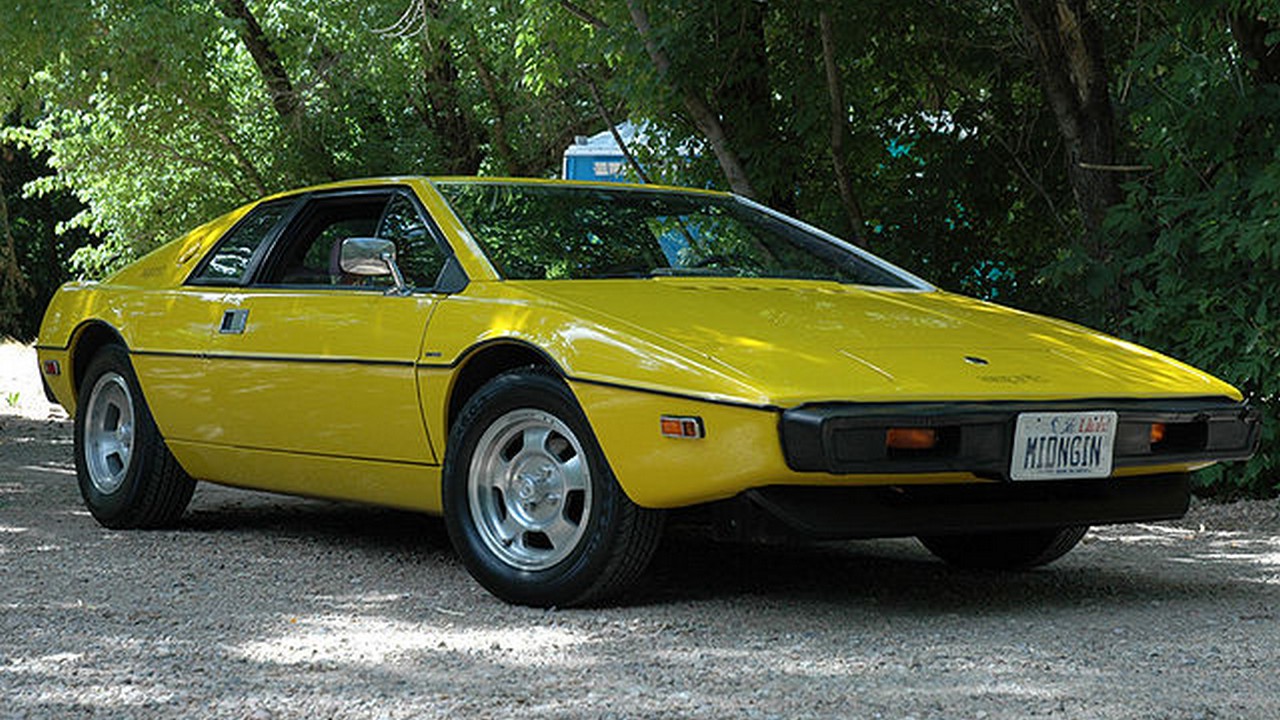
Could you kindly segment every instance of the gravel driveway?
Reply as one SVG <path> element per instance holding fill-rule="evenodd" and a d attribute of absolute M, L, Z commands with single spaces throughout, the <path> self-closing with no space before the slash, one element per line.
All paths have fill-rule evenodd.
<path fill-rule="evenodd" d="M 180 528 L 170 531 L 104 531 L 82 509 L 74 479 L 69 422 L 29 396 L 7 407 L 4 390 L 25 381 L 27 354 L 0 349 L 0 718 L 343 718 L 670 717 L 975 718 L 1280 718 L 1280 503 L 1197 504 L 1184 522 L 1099 529 L 1062 561 L 1035 572 L 1007 575 L 951 571 L 907 539 L 791 548 L 717 544 L 686 530 L 669 536 L 644 583 L 622 606 L 599 610 L 541 611 L 503 605 L 473 584 L 454 556 L 439 521 L 407 513 L 201 486 Z"/>

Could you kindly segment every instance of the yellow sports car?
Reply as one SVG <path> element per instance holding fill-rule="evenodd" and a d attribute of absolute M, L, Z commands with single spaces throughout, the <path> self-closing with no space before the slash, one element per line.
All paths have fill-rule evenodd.
<path fill-rule="evenodd" d="M 494 594 L 511 602 L 548 606 L 595 602 L 626 589 L 652 557 L 667 510 L 698 507 L 720 530 L 747 537 L 787 534 L 824 538 L 914 535 L 943 560 L 963 565 L 1013 569 L 1047 563 L 1071 549 L 1089 525 L 1178 517 L 1187 510 L 1189 472 L 1217 461 L 1247 458 L 1258 442 L 1258 417 L 1231 385 L 1155 352 L 1073 325 L 954 295 L 807 225 L 741 197 L 702 190 L 524 180 L 403 177 L 331 184 L 268 197 L 195 229 L 103 281 L 70 283 L 59 290 L 44 319 L 37 351 L 50 395 L 75 416 L 75 454 L 81 492 L 94 518 L 112 529 L 165 525 L 180 518 L 197 481 L 443 513 L 452 541 L 473 576 Z"/>

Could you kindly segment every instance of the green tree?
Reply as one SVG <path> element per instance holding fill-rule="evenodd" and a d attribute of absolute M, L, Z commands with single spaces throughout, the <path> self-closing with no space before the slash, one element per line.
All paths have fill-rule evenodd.
<path fill-rule="evenodd" d="M 1131 87 L 1125 109 L 1132 140 L 1148 170 L 1127 184 L 1124 202 L 1109 215 L 1107 228 L 1119 243 L 1121 271 L 1130 279 L 1129 310 L 1123 328 L 1137 338 L 1214 372 L 1242 388 L 1252 403 L 1264 410 L 1263 447 L 1258 457 L 1244 469 L 1218 468 L 1206 479 L 1233 493 L 1274 493 L 1280 460 L 1276 431 L 1280 413 L 1280 68 L 1280 43 L 1270 19 L 1278 9 L 1273 3 L 1174 3 L 1157 27 L 1139 46 L 1125 71 Z"/>

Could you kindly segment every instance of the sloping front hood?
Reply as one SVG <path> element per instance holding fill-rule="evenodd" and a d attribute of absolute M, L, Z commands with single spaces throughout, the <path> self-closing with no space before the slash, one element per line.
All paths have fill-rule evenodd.
<path fill-rule="evenodd" d="M 741 377 L 777 406 L 791 406 L 806 402 L 853 401 L 983 400 L 1223 396 L 1239 399 L 1239 393 L 1229 385 L 1191 367 L 1141 347 L 1070 324 L 939 291 L 926 292 L 878 290 L 831 283 L 744 279 L 659 278 L 644 280 L 531 282 L 527 290 L 570 306 L 585 317 L 625 325 Z"/>

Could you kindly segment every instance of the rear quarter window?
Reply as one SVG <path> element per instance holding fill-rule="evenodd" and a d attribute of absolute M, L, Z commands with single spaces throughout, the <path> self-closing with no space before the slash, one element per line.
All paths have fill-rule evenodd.
<path fill-rule="evenodd" d="M 251 261 L 266 240 L 281 222 L 294 204 L 294 199 L 265 203 L 252 210 L 221 239 L 214 250 L 192 277 L 193 281 L 202 284 L 240 284 L 250 268 Z"/>

